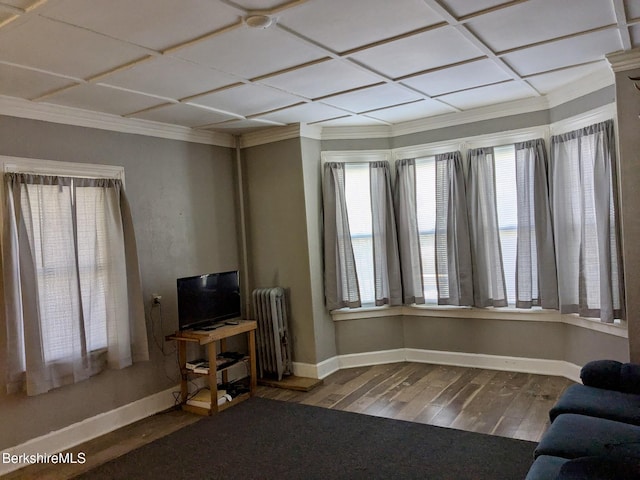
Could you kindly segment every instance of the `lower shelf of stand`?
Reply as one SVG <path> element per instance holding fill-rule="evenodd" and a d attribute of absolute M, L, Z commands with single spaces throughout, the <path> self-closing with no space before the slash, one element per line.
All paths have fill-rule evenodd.
<path fill-rule="evenodd" d="M 250 393 L 244 393 L 237 396 L 230 401 L 226 402 L 222 404 L 217 407 L 217 411 L 220 412 L 250 398 Z M 192 413 L 200 415 L 210 415 L 216 412 L 216 411 L 209 408 L 205 408 L 186 404 L 182 404 L 182 410 Z"/>

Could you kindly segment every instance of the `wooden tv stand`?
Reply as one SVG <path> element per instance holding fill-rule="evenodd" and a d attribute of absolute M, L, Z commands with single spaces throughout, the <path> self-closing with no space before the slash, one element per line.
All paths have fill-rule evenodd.
<path fill-rule="evenodd" d="M 183 410 L 202 415 L 210 415 L 226 409 L 254 395 L 257 384 L 255 337 L 257 325 L 256 321 L 250 320 L 239 320 L 237 325 L 225 325 L 213 330 L 205 331 L 200 330 L 180 331 L 166 337 L 167 340 L 173 340 L 177 342 L 180 368 L 181 372 L 181 400 Z M 228 402 L 218 405 L 217 394 L 217 373 L 222 371 L 223 381 L 226 381 L 227 369 L 217 370 L 214 365 L 218 353 L 226 352 L 226 339 L 243 333 L 247 335 L 249 371 L 249 393 L 240 394 Z M 188 379 L 189 375 L 207 376 L 211 395 L 209 409 L 187 404 L 188 396 Z M 187 342 L 192 342 L 207 346 L 207 350 L 210 366 L 208 374 L 198 374 L 186 369 Z M 216 350 L 216 341 L 220 341 L 220 352 Z"/>

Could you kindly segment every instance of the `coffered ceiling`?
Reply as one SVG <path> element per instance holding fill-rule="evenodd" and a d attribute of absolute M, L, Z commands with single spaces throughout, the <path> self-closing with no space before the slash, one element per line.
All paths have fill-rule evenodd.
<path fill-rule="evenodd" d="M 272 126 L 303 123 L 325 126 L 359 126 L 390 125 L 519 100 L 542 97 L 610 69 L 604 55 L 640 46 L 640 0 L 86 0 L 0 0 L 0 96 L 87 110 L 123 117 L 221 132 L 240 133 Z M 269 28 L 250 28 L 245 19 L 254 14 L 267 15 L 271 21 Z"/>

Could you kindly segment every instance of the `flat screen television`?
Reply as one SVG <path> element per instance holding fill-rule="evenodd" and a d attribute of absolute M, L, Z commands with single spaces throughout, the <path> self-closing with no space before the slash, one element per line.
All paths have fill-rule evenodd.
<path fill-rule="evenodd" d="M 226 272 L 212 273 L 177 279 L 178 318 L 179 318 L 179 330 L 196 329 L 201 329 L 229 319 L 241 317 L 241 305 L 238 270 Z"/>

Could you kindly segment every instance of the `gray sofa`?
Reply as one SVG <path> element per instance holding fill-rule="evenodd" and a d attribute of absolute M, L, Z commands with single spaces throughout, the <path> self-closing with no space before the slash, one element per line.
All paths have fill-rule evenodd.
<path fill-rule="evenodd" d="M 601 360 L 588 363 L 581 370 L 582 384 L 573 385 L 566 390 L 550 412 L 551 425 L 541 440 L 534 454 L 535 460 L 525 480 L 566 480 L 570 479 L 613 480 L 640 479 L 640 365 L 628 364 L 610 360 Z"/>

